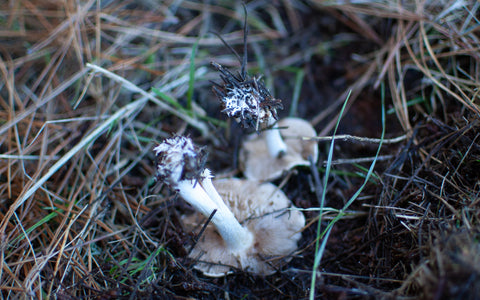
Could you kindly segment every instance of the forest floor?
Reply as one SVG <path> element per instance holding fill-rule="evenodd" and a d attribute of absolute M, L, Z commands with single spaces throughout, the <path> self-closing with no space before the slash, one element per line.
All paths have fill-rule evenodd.
<path fill-rule="evenodd" d="M 480 299 L 480 157 L 479 134 L 480 38 L 479 1 L 432 1 L 328 1 L 314 0 L 250 1 L 245 5 L 248 13 L 248 71 L 252 76 L 259 74 L 274 97 L 283 100 L 279 117 L 295 116 L 309 121 L 318 133 L 319 162 L 287 172 L 274 182 L 307 217 L 297 250 L 274 275 L 260 276 L 239 269 L 224 277 L 211 278 L 194 269 L 195 261 L 188 258 L 186 249 L 193 243 L 194 235 L 182 229 L 180 216 L 192 209 L 156 178 L 154 146 L 172 135 L 186 135 L 209 153 L 206 164 L 218 177 L 243 176 L 237 160 L 238 147 L 246 132 L 221 112 L 220 103 L 212 91 L 212 82 L 220 83 L 219 73 L 211 65 L 212 60 L 235 72 L 240 71 L 240 62 L 213 32 L 219 35 L 242 56 L 244 8 L 238 1 L 56 1 L 34 0 L 0 2 L 0 294 L 3 299 L 31 298 L 162 299 L 367 299 L 378 298 L 413 299 Z"/>

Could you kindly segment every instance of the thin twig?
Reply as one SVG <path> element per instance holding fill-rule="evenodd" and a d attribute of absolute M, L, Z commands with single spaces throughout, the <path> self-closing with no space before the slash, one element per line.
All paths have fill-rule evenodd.
<path fill-rule="evenodd" d="M 306 140 L 327 141 L 332 141 L 332 139 L 336 140 L 351 141 L 355 141 L 365 143 L 373 143 L 377 144 L 381 142 L 385 144 L 391 144 L 398 143 L 407 139 L 407 135 L 403 135 L 395 138 L 389 139 L 385 139 L 383 140 L 375 138 L 359 137 L 346 134 L 347 135 L 339 135 L 334 137 L 334 138 L 330 136 L 322 137 L 301 137 L 302 140 Z M 291 138 L 295 138 L 291 136 L 285 136 L 286 139 Z"/>
<path fill-rule="evenodd" d="M 361 163 L 375 161 L 373 160 L 381 161 L 388 160 L 392 159 L 396 157 L 395 155 L 383 155 L 385 156 L 371 157 L 358 158 L 350 159 L 341 159 L 333 160 L 331 163 L 332 165 L 349 164 Z M 327 161 L 322 161 L 323 165 L 326 165 Z"/>

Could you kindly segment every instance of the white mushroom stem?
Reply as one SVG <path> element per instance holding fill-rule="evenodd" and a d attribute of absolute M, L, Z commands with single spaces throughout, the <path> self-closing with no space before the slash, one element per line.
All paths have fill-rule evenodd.
<path fill-rule="evenodd" d="M 203 179 L 201 183 L 202 186 L 205 191 L 212 201 L 218 206 L 224 206 L 226 210 L 230 208 L 226 207 L 225 203 L 220 195 L 217 191 L 213 184 L 211 178 L 212 180 L 213 176 L 211 172 L 207 167 L 202 173 L 202 177 Z"/>
<path fill-rule="evenodd" d="M 218 195 L 218 199 L 212 199 L 204 188 L 200 182 L 196 182 L 193 180 L 181 180 L 176 186 L 181 197 L 190 204 L 198 211 L 208 218 L 216 208 L 216 211 L 211 221 L 215 226 L 228 248 L 235 252 L 240 252 L 252 245 L 253 241 L 253 234 L 241 225 L 230 210 L 221 199 L 211 183 L 211 179 L 207 176 L 204 180 L 207 186 L 207 190 L 212 194 L 211 188 L 213 188 L 215 194 Z M 208 186 L 210 183 L 211 187 Z"/>
<path fill-rule="evenodd" d="M 287 151 L 287 146 L 285 142 L 283 140 L 280 134 L 280 130 L 276 128 L 270 128 L 272 129 L 267 129 L 265 132 L 265 137 L 267 145 L 268 150 L 271 157 L 278 158 L 282 157 Z M 273 126 L 276 122 L 276 121 L 271 115 L 268 120 L 268 127 Z"/>

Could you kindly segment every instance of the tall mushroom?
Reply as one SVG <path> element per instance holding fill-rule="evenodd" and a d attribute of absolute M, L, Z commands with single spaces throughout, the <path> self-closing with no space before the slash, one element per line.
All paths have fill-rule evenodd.
<path fill-rule="evenodd" d="M 237 53 L 219 36 L 222 41 L 238 58 L 242 62 L 241 70 L 238 74 L 234 74 L 219 64 L 212 61 L 212 66 L 218 70 L 223 83 L 214 83 L 213 90 L 222 105 L 222 110 L 227 116 L 232 117 L 244 127 L 254 127 L 257 132 L 263 131 L 260 138 L 251 137 L 248 141 L 244 142 L 241 152 L 240 160 L 245 176 L 250 179 L 257 180 L 272 180 L 278 178 L 286 171 L 296 166 L 309 164 L 309 156 L 316 162 L 318 158 L 318 151 L 317 144 L 314 140 L 302 139 L 316 136 L 316 132 L 308 122 L 298 118 L 289 118 L 277 123 L 277 109 L 284 109 L 280 99 L 275 99 L 264 85 L 259 76 L 250 77 L 246 71 L 247 59 L 247 39 L 248 31 L 245 13 L 244 34 L 244 47 L 243 60 L 241 60 Z M 283 132 L 284 136 L 292 136 L 290 142 L 283 139 L 279 127 L 287 126 Z"/>
<path fill-rule="evenodd" d="M 222 110 L 228 117 L 232 117 L 244 127 L 254 127 L 256 130 L 270 128 L 264 132 L 270 157 L 281 157 L 287 152 L 287 146 L 281 137 L 278 129 L 274 128 L 277 118 L 277 109 L 282 109 L 281 100 L 273 98 L 268 90 L 260 79 L 256 77 L 250 78 L 246 73 L 235 75 L 219 64 L 212 62 L 212 65 L 218 70 L 223 81 L 222 85 L 214 83 L 213 90 L 221 102 Z"/>
<path fill-rule="evenodd" d="M 302 213 L 296 209 L 281 191 L 273 185 L 237 179 L 223 179 L 212 183 L 210 171 L 203 168 L 203 156 L 199 148 L 193 145 L 190 139 L 178 136 L 166 140 L 154 149 L 158 158 L 157 177 L 176 190 L 183 199 L 189 203 L 200 213 L 183 219 L 187 229 L 198 230 L 201 224 L 215 211 L 209 225 L 188 255 L 197 261 L 194 267 L 208 276 L 217 277 L 226 275 L 233 267 L 257 274 L 265 275 L 272 274 L 281 263 L 289 260 L 289 256 L 297 249 L 297 243 L 301 236 L 301 231 L 306 222 Z"/>
<path fill-rule="evenodd" d="M 286 118 L 276 122 L 278 109 L 282 108 L 281 100 L 274 98 L 258 78 L 251 78 L 246 75 L 235 75 L 217 63 L 211 63 L 218 70 L 223 81 L 223 85 L 215 84 L 213 88 L 222 105 L 222 110 L 227 116 L 232 117 L 244 127 L 254 127 L 257 131 L 262 130 L 261 135 L 253 134 L 243 142 L 240 157 L 241 166 L 246 177 L 253 180 L 272 180 L 278 178 L 286 171 L 296 166 L 309 165 L 309 155 L 315 163 L 318 158 L 318 151 L 317 142 L 313 139 L 308 139 L 316 136 L 316 130 L 306 121 L 299 118 Z"/>

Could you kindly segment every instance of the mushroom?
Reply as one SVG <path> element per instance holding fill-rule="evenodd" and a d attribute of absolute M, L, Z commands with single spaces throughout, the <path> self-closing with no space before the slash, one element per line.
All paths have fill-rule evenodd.
<path fill-rule="evenodd" d="M 268 135 L 263 136 L 255 134 L 250 135 L 247 139 L 243 141 L 239 156 L 240 166 L 244 174 L 248 179 L 270 181 L 278 178 L 285 172 L 297 166 L 306 166 L 310 165 L 309 156 L 315 164 L 318 159 L 318 150 L 317 141 L 309 138 L 316 137 L 316 132 L 309 122 L 299 118 L 288 117 L 280 120 L 277 125 L 281 130 L 282 140 L 286 145 L 286 151 L 282 156 L 276 157 L 271 155 L 271 151 L 268 151 L 269 147 L 269 142 Z"/>
<path fill-rule="evenodd" d="M 244 127 L 255 127 L 258 133 L 260 126 L 263 131 L 260 135 L 253 134 L 243 144 L 240 154 L 240 163 L 245 176 L 249 179 L 269 181 L 278 178 L 285 172 L 296 166 L 309 165 L 308 156 L 312 157 L 314 164 L 318 158 L 318 151 L 317 142 L 313 139 L 307 139 L 316 136 L 316 132 L 309 122 L 299 118 L 286 118 L 276 123 L 277 115 L 277 110 L 283 107 L 280 99 L 274 99 L 270 93 L 259 79 L 255 77 L 251 78 L 244 74 L 235 75 L 215 62 L 211 64 L 218 70 L 223 81 L 223 85 L 214 84 L 213 90 L 222 103 L 222 110 L 227 116 L 232 117 Z M 282 134 L 290 139 L 284 141 Z"/>
<path fill-rule="evenodd" d="M 247 19 L 247 9 L 244 4 L 245 15 L 244 26 L 244 39 L 243 60 L 236 52 L 220 35 L 217 35 L 224 44 L 228 48 L 232 51 L 241 63 L 241 71 L 236 75 L 216 62 L 211 63 L 214 68 L 221 73 L 222 84 L 218 84 L 214 82 L 213 90 L 221 102 L 223 108 L 222 112 L 226 113 L 229 117 L 235 118 L 244 127 L 255 127 L 257 133 L 260 126 L 270 128 L 265 134 L 268 145 L 268 150 L 272 157 L 280 157 L 284 155 L 287 150 L 287 146 L 283 141 L 278 130 L 272 128 L 275 124 L 277 119 L 277 109 L 284 109 L 280 99 L 274 99 L 261 80 L 261 76 L 255 77 L 250 77 L 247 72 L 247 38 L 248 34 Z"/>
<path fill-rule="evenodd" d="M 220 100 L 222 107 L 222 112 L 228 116 L 232 117 L 244 127 L 255 127 L 257 133 L 261 125 L 263 129 L 268 128 L 270 129 L 265 131 L 265 136 L 269 153 L 273 157 L 282 157 L 288 149 L 281 137 L 278 129 L 272 128 L 275 124 L 277 119 L 277 109 L 282 109 L 281 100 L 273 98 L 268 90 L 260 79 L 256 77 L 251 78 L 245 73 L 240 73 L 236 76 L 219 64 L 212 62 L 212 64 L 221 74 L 220 76 L 223 81 L 223 85 L 214 83 L 213 91 Z"/>
<path fill-rule="evenodd" d="M 213 82 L 213 91 L 221 102 L 222 110 L 227 116 L 232 117 L 244 127 L 254 127 L 256 131 L 263 130 L 261 138 L 251 137 L 251 140 L 245 141 L 241 150 L 240 161 L 244 174 L 248 179 L 269 181 L 278 178 L 285 172 L 296 166 L 309 165 L 308 157 L 311 156 L 315 163 L 318 158 L 317 143 L 313 140 L 298 140 L 299 138 L 316 136 L 316 132 L 308 122 L 297 118 L 289 118 L 277 123 L 277 109 L 284 109 L 281 100 L 273 97 L 261 80 L 261 76 L 249 76 L 246 69 L 247 61 L 247 38 L 248 32 L 247 21 L 245 16 L 244 29 L 244 50 L 243 59 L 219 36 L 221 40 L 237 57 L 242 64 L 240 73 L 234 74 L 216 62 L 211 62 L 212 66 L 220 72 L 220 76 L 223 82 L 220 84 Z M 292 137 L 291 141 L 284 141 L 279 128 L 284 126 L 288 128 L 282 131 L 284 136 Z"/>
<path fill-rule="evenodd" d="M 203 272 L 206 276 L 219 277 L 228 274 L 232 267 L 261 275 L 270 275 L 283 263 L 289 261 L 291 255 L 297 248 L 297 243 L 301 236 L 301 231 L 305 224 L 305 219 L 302 213 L 295 208 L 281 190 L 269 183 L 262 184 L 252 181 L 237 179 L 223 179 L 212 182 L 212 175 L 208 169 L 203 169 L 204 156 L 199 148 L 193 145 L 190 139 L 183 137 L 175 137 L 166 140 L 154 149 L 158 158 L 157 177 L 176 190 L 182 198 L 193 206 L 198 213 L 183 218 L 184 226 L 198 233 L 201 226 L 212 213 L 211 222 L 190 251 L 189 257 L 196 260 L 194 267 Z"/>

